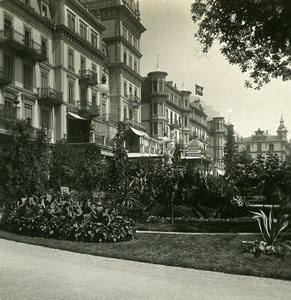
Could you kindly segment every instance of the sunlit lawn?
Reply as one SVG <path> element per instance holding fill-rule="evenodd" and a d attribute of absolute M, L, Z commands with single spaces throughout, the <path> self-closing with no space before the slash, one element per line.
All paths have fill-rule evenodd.
<path fill-rule="evenodd" d="M 291 280 L 291 255 L 287 255 L 284 260 L 275 257 L 263 256 L 257 259 L 250 254 L 242 251 L 241 240 L 252 240 L 258 238 L 258 236 L 229 234 L 209 235 L 195 235 L 148 233 L 138 233 L 134 241 L 112 244 L 99 244 L 65 241 L 23 236 L 0 231 L 0 238 L 1 238 L 53 248 L 101 256 L 130 260 L 160 264 L 171 266 L 175 266 L 237 274 L 259 276 Z"/>

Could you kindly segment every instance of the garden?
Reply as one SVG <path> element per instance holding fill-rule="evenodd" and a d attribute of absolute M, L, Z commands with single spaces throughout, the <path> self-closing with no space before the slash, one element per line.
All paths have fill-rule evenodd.
<path fill-rule="evenodd" d="M 281 163 L 276 155 L 269 154 L 265 160 L 260 156 L 255 160 L 250 160 L 246 152 L 236 153 L 232 137 L 233 132 L 228 133 L 225 156 L 226 172 L 224 176 L 216 177 L 192 164 L 183 162 L 180 158 L 178 147 L 170 165 L 162 157 L 154 160 L 144 159 L 129 160 L 124 146 L 125 134 L 124 124 L 119 123 L 112 158 L 102 157 L 99 147 L 91 144 L 84 148 L 70 145 L 64 139 L 52 145 L 47 142 L 45 131 L 39 131 L 36 137 L 32 138 L 33 129 L 28 119 L 15 122 L 10 129 L 13 137 L 11 151 L 2 151 L 0 162 L 0 204 L 2 212 L 0 237 L 20 241 L 84 253 L 170 265 L 220 271 L 230 273 L 291 279 L 290 255 L 291 247 L 289 229 L 290 225 L 291 162 Z M 259 199 L 260 208 L 252 206 L 254 199 Z M 202 235 L 185 235 L 178 232 L 203 233 Z M 157 233 L 147 233 L 142 231 L 152 231 Z"/>

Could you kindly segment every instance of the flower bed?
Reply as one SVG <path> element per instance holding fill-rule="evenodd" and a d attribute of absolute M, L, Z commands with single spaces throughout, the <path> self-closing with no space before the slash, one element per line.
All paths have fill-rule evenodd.
<path fill-rule="evenodd" d="M 242 232 L 255 233 L 259 232 L 257 223 L 254 219 L 243 217 L 245 218 L 223 219 L 218 218 L 212 219 L 200 219 L 189 217 L 174 218 L 174 224 L 171 224 L 171 218 L 167 217 L 166 218 L 153 216 L 151 216 L 144 222 L 140 222 L 136 225 L 136 229 L 139 230 L 167 231 L 172 232 L 200 232 L 205 233 L 209 232 L 218 233 L 231 233 Z"/>

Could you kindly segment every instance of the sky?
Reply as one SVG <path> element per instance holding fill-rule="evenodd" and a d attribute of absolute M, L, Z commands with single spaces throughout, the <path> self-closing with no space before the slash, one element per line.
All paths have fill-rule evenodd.
<path fill-rule="evenodd" d="M 287 138 L 291 139 L 291 81 L 273 80 L 258 91 L 244 88 L 244 81 L 248 79 L 247 75 L 240 72 L 238 66 L 232 65 L 221 55 L 217 43 L 207 55 L 202 55 L 200 43 L 193 37 L 198 27 L 191 21 L 191 4 L 195 0 L 139 0 L 142 24 L 146 27 L 147 31 L 141 35 L 141 52 L 143 56 L 141 60 L 141 75 L 145 76 L 151 71 L 156 70 L 158 58 L 159 68 L 168 73 L 167 80 L 171 80 L 176 83 L 178 89 L 182 89 L 184 82 L 184 88 L 195 93 L 195 84 L 204 87 L 204 94 L 201 98 L 205 104 L 219 111 L 220 115 L 225 117 L 226 122 L 231 122 L 238 133 L 245 137 L 252 135 L 259 128 L 264 130 L 271 134 L 276 134 L 282 113 L 286 128 L 290 131 Z"/>

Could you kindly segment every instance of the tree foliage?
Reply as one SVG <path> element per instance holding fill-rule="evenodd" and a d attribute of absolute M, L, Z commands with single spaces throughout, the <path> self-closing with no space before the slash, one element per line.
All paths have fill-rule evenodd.
<path fill-rule="evenodd" d="M 224 157 L 225 171 L 225 175 L 231 177 L 233 176 L 237 165 L 237 146 L 235 134 L 232 124 L 227 127 L 226 142 L 224 150 Z"/>
<path fill-rule="evenodd" d="M 258 89 L 264 84 L 269 82 L 271 78 L 281 78 L 285 80 L 291 80 L 291 0 L 196 0 L 192 5 L 192 20 L 198 24 L 199 28 L 195 35 L 203 46 L 203 53 L 208 52 L 215 40 L 219 41 L 221 53 L 226 57 L 230 64 L 234 64 L 238 65 L 241 71 L 249 73 L 250 79 L 245 84 L 246 87 L 254 87 Z"/>
<path fill-rule="evenodd" d="M 38 132 L 34 139 L 34 132 L 29 119 L 25 120 L 18 120 L 14 123 L 12 123 L 10 129 L 12 133 L 13 139 L 11 150 L 8 154 L 0 159 L 4 161 L 1 172 L 3 176 L 3 180 L 0 181 L 4 188 L 4 192 L 7 199 L 18 199 L 21 197 L 25 197 L 42 194 L 46 190 L 48 182 L 49 172 L 48 160 L 49 156 L 49 147 L 47 141 L 47 137 L 44 131 L 42 130 Z"/>

